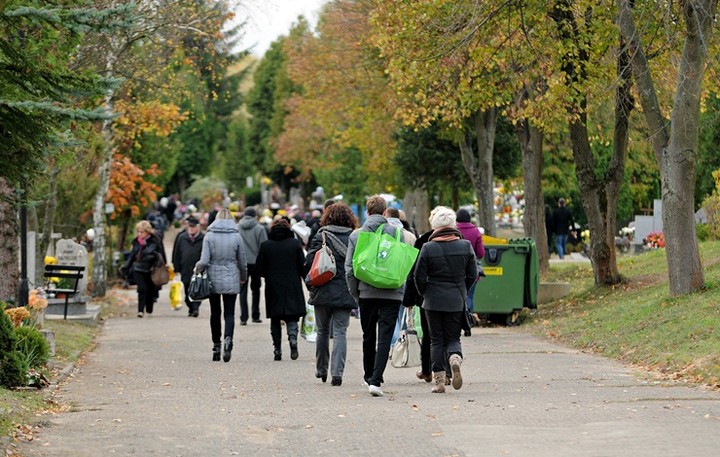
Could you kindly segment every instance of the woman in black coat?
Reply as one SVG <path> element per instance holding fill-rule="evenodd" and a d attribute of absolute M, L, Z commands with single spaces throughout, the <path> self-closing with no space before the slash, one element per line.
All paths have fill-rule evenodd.
<path fill-rule="evenodd" d="M 316 350 L 316 376 L 326 383 L 329 365 L 331 369 L 331 386 L 341 386 L 347 351 L 346 333 L 350 322 L 351 310 L 357 306 L 347 287 L 344 266 L 349 236 L 356 227 L 356 217 L 346 203 L 338 202 L 326 208 L 320 220 L 320 228 L 317 233 L 311 240 L 305 262 L 305 275 L 309 272 L 316 254 L 324 243 L 331 249 L 335 260 L 336 273 L 330 281 L 318 287 L 308 286 L 310 293 L 309 303 L 314 306 L 317 329 Z M 329 347 L 330 331 L 331 327 L 333 331 L 333 349 L 331 358 Z"/>
<path fill-rule="evenodd" d="M 304 255 L 301 243 L 294 235 L 287 220 L 282 218 L 272 224 L 267 240 L 261 244 L 256 262 L 256 268 L 259 275 L 265 278 L 265 291 L 266 315 L 270 319 L 271 335 L 273 340 L 275 360 L 282 360 L 281 339 L 281 320 L 286 322 L 289 343 L 293 360 L 298 359 L 298 348 L 297 343 L 299 319 L 305 315 L 305 298 L 302 285 L 304 274 Z"/>
<path fill-rule="evenodd" d="M 462 349 L 460 339 L 462 323 L 465 319 L 465 306 L 468 290 L 474 283 L 477 277 L 477 269 L 474 250 L 469 241 L 463 239 L 456 227 L 456 214 L 451 208 L 439 207 L 433 210 L 431 222 L 433 233 L 426 244 L 422 247 L 415 266 L 414 277 L 417 290 L 424 297 L 422 306 L 428 321 L 431 340 L 431 361 L 435 386 L 431 392 L 440 393 L 445 392 L 446 364 L 450 366 L 453 387 L 458 390 L 463 385 L 460 369 L 462 361 Z"/>
<path fill-rule="evenodd" d="M 132 249 L 127 261 L 121 268 L 121 274 L 133 276 L 137 286 L 138 304 L 138 317 L 142 318 L 145 313 L 152 314 L 155 300 L 158 294 L 158 288 L 151 280 L 151 270 L 155 264 L 166 264 L 164 248 L 161 240 L 155 233 L 150 221 L 142 220 L 136 224 L 136 237 L 132 242 Z"/>

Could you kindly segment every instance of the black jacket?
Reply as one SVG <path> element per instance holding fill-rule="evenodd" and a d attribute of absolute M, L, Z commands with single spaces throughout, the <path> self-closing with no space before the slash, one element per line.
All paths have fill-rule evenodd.
<path fill-rule="evenodd" d="M 261 244 L 256 263 L 256 270 L 259 275 L 265 278 L 265 291 L 266 315 L 270 318 L 286 317 L 296 319 L 305 315 L 305 299 L 302 285 L 304 276 L 304 256 L 301 242 L 295 238 L 294 233 L 289 229 L 277 226 L 270 229 L 269 239 Z"/>
<path fill-rule="evenodd" d="M 150 272 L 154 265 L 161 262 L 164 264 L 166 260 L 164 249 L 162 242 L 157 235 L 151 235 L 147 240 L 145 246 L 141 246 L 136 237 L 132 242 L 132 249 L 128 259 L 121 269 L 128 274 L 132 271 L 145 272 Z"/>
<path fill-rule="evenodd" d="M 200 259 L 202 250 L 204 234 L 201 232 L 191 241 L 190 237 L 186 230 L 177 235 L 173 248 L 172 259 L 173 267 L 176 273 L 180 274 L 183 282 L 189 282 L 196 264 Z"/>
<path fill-rule="evenodd" d="M 571 211 L 565 206 L 561 206 L 556 208 L 553 214 L 553 233 L 558 234 L 567 235 L 570 230 L 574 228 L 574 222 Z"/>
<path fill-rule="evenodd" d="M 477 278 L 477 269 L 474 252 L 470 242 L 461 238 L 460 233 L 455 229 L 442 229 L 434 231 L 428 242 L 422 247 L 415 267 L 414 277 L 417 290 L 423 297 L 422 309 L 435 311 L 454 312 L 463 311 L 466 305 L 467 291 L 475 282 Z"/>
<path fill-rule="evenodd" d="M 308 274 L 313 262 L 316 253 L 322 245 L 322 235 L 326 234 L 327 245 L 332 250 L 336 265 L 336 274 L 327 284 L 318 287 L 308 286 L 310 293 L 309 303 L 313 305 L 324 305 L 329 307 L 346 308 L 354 308 L 358 306 L 350 294 L 347 287 L 344 264 L 346 256 L 349 236 L 354 229 L 331 225 L 319 228 L 316 236 L 312 238 L 308 247 L 308 252 L 305 259 L 304 274 Z M 339 250 L 333 236 L 343 245 Z"/>

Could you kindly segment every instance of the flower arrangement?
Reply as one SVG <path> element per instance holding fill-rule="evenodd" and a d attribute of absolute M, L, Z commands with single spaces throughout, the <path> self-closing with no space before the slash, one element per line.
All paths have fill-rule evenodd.
<path fill-rule="evenodd" d="M 29 294 L 28 305 L 28 309 L 37 313 L 41 312 L 48 306 L 48 302 L 45 293 L 43 289 L 38 288 L 31 290 Z"/>
<path fill-rule="evenodd" d="M 645 242 L 645 246 L 652 248 L 665 248 L 665 240 L 663 232 L 652 232 L 647 235 Z"/>

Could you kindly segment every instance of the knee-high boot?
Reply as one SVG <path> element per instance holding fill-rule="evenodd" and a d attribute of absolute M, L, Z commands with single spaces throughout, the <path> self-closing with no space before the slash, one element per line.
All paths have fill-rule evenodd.
<path fill-rule="evenodd" d="M 298 334 L 298 321 L 288 321 L 287 324 L 288 341 L 289 341 L 291 352 L 291 359 L 295 360 L 299 357 L 297 340 Z"/>

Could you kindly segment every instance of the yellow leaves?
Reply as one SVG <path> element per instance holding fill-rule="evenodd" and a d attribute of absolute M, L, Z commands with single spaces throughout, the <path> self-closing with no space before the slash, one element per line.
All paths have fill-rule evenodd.
<path fill-rule="evenodd" d="M 116 121 L 116 132 L 121 142 L 132 141 L 144 134 L 151 134 L 162 137 L 170 135 L 180 123 L 187 118 L 186 114 L 180 110 L 179 106 L 172 103 L 165 103 L 155 100 L 144 102 L 139 102 L 132 104 L 120 99 L 115 105 L 115 109 L 120 115 Z"/>

